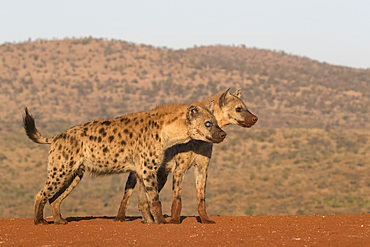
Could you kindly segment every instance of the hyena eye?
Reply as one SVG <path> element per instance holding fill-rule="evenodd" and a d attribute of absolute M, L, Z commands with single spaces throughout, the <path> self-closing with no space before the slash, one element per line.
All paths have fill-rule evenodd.
<path fill-rule="evenodd" d="M 212 125 L 213 124 L 209 121 L 208 120 L 205 124 L 206 127 L 211 127 Z"/>
<path fill-rule="evenodd" d="M 242 110 L 242 108 L 240 107 L 238 107 L 234 110 L 237 112 L 241 112 Z"/>

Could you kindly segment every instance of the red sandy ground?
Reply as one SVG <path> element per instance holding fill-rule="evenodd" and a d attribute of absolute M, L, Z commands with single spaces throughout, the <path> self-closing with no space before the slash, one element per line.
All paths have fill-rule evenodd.
<path fill-rule="evenodd" d="M 196 217 L 183 217 L 180 225 L 167 224 L 163 225 L 152 225 L 142 224 L 139 217 L 131 217 L 125 222 L 115 222 L 112 217 L 68 217 L 68 225 L 33 225 L 33 219 L 27 218 L 0 218 L 0 246 L 128 246 L 259 246 L 366 246 L 370 246 L 370 214 L 356 214 L 354 215 L 317 215 L 295 216 L 253 216 L 235 217 L 215 216 L 210 218 L 217 224 L 207 225 L 199 223 Z M 51 222 L 51 218 L 46 219 Z"/>

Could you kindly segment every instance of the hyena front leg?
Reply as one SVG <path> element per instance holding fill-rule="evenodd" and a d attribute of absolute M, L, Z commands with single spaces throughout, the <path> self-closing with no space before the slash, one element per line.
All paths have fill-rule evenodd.
<path fill-rule="evenodd" d="M 129 176 L 126 183 L 124 195 L 119 209 L 116 218 L 113 220 L 118 221 L 125 221 L 125 216 L 129 202 L 129 200 L 136 185 L 137 181 L 135 172 L 130 172 Z"/>
<path fill-rule="evenodd" d="M 171 208 L 171 218 L 170 223 L 175 224 L 180 224 L 180 220 L 182 205 L 181 198 L 182 186 L 185 173 L 184 169 L 180 169 L 179 165 L 176 161 L 176 167 L 173 172 L 173 200 Z"/>
<path fill-rule="evenodd" d="M 142 222 L 145 223 L 150 224 L 154 223 L 154 220 L 151 214 L 150 210 L 150 206 L 147 199 L 146 194 L 144 183 L 140 180 L 142 179 L 137 179 L 139 180 L 138 187 L 138 208 L 139 210 L 142 214 Z"/>
<path fill-rule="evenodd" d="M 159 160 L 154 160 L 154 162 L 150 165 L 148 165 L 144 168 L 142 173 L 138 174 L 138 176 L 142 176 L 143 177 L 139 177 L 141 185 L 143 185 L 148 203 L 149 201 L 150 212 L 154 219 L 154 222 L 158 224 L 162 224 L 166 223 L 162 213 L 162 208 L 161 203 L 159 199 L 158 187 L 157 172 L 156 167 L 159 167 Z M 146 162 L 143 162 L 143 163 L 145 167 Z M 141 194 L 143 193 L 138 193 Z"/>
<path fill-rule="evenodd" d="M 198 212 L 202 223 L 207 224 L 211 224 L 215 223 L 214 221 L 210 220 L 208 216 L 206 211 L 205 200 L 205 195 L 207 176 L 207 171 L 210 159 L 211 158 L 209 158 L 205 156 L 198 156 L 196 160 L 196 164 L 194 170 L 196 181 L 196 191 L 198 207 Z"/>

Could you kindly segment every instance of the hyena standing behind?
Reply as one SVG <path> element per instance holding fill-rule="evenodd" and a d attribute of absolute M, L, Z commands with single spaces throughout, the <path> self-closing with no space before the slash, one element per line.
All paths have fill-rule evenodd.
<path fill-rule="evenodd" d="M 35 142 L 43 144 L 51 144 L 48 159 L 48 178 L 43 188 L 35 197 L 35 207 L 34 224 L 48 224 L 43 217 L 43 211 L 45 204 L 49 201 L 53 214 L 54 224 L 67 224 L 66 220 L 61 217 L 60 210 L 60 204 L 80 181 L 85 171 L 98 175 L 102 175 L 135 171 L 137 175 L 139 184 L 144 192 L 149 203 L 150 212 L 154 219 L 154 223 L 165 223 L 158 194 L 157 171 L 163 160 L 165 150 L 173 145 L 188 142 L 191 138 L 208 142 L 220 143 L 225 137 L 226 133 L 220 129 L 215 118 L 212 113 L 214 103 L 210 102 L 206 107 L 196 102 L 191 106 L 179 104 L 161 106 L 149 111 L 130 114 L 116 118 L 88 122 L 71 128 L 51 138 L 43 138 L 36 128 L 34 120 L 26 108 L 23 122 L 28 137 Z"/>
<path fill-rule="evenodd" d="M 158 176 L 159 192 L 166 182 L 168 174 L 172 171 L 173 175 L 173 199 L 171 211 L 171 218 L 170 223 L 180 223 L 180 217 L 182 205 L 181 200 L 182 183 L 186 171 L 193 166 L 196 180 L 196 190 L 198 206 L 198 212 L 202 223 L 215 223 L 208 218 L 205 206 L 205 191 L 207 175 L 207 171 L 212 152 L 213 144 L 195 140 L 192 140 L 187 143 L 176 145 L 166 150 L 164 163 L 158 171 Z M 258 118 L 249 111 L 244 102 L 240 99 L 241 93 L 241 89 L 230 95 L 230 88 L 224 92 L 209 98 L 202 102 L 204 104 L 215 101 L 214 111 L 214 115 L 219 124 L 222 129 L 230 124 L 234 124 L 243 127 L 250 128 L 257 122 Z M 129 199 L 136 184 L 136 180 L 135 173 L 131 172 L 127 182 L 124 196 L 121 202 L 121 205 L 115 220 L 120 221 L 124 221 Z M 140 197 L 144 197 L 139 189 L 139 208 L 143 215 L 144 221 L 153 222 L 153 220 L 148 209 L 148 205 L 140 205 L 141 202 Z"/>

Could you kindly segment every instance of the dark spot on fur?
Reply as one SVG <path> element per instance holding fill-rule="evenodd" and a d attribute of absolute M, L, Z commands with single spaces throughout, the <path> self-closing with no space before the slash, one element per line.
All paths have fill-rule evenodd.
<path fill-rule="evenodd" d="M 112 142 L 114 138 L 114 136 L 109 136 L 109 142 Z"/>
<path fill-rule="evenodd" d="M 103 150 L 104 153 L 108 152 L 108 148 L 106 146 Z"/>
<path fill-rule="evenodd" d="M 108 126 L 112 123 L 110 121 L 105 121 L 100 124 Z"/>
<path fill-rule="evenodd" d="M 126 143 L 123 139 L 123 141 L 121 141 L 121 145 L 126 145 Z"/>
<path fill-rule="evenodd" d="M 104 133 L 105 131 L 104 127 L 103 129 L 102 127 L 99 131 L 100 134 Z"/>
<path fill-rule="evenodd" d="M 99 135 L 98 140 L 99 144 L 102 140 L 102 139 Z"/>

